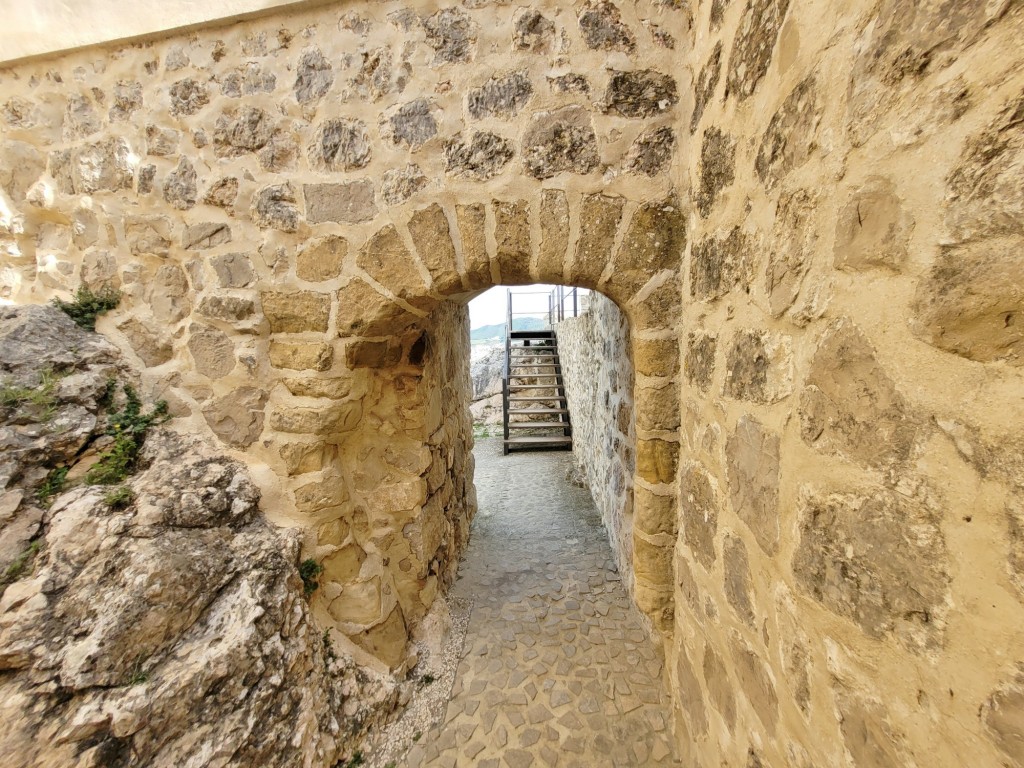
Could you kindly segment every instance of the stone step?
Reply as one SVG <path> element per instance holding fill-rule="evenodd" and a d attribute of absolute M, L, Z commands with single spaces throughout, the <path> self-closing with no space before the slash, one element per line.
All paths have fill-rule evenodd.
<path fill-rule="evenodd" d="M 563 395 L 554 395 L 550 396 L 536 396 L 514 397 L 509 397 L 509 403 L 518 402 L 542 402 L 559 400 L 557 401 L 565 401 L 566 397 Z"/>
<path fill-rule="evenodd" d="M 509 429 L 564 429 L 570 426 L 567 422 L 511 422 L 507 425 Z"/>
<path fill-rule="evenodd" d="M 529 446 L 540 446 L 549 445 L 553 446 L 557 445 L 568 446 L 572 446 L 572 437 L 566 436 L 556 436 L 552 437 L 538 436 L 533 436 L 529 437 L 511 437 L 502 441 L 507 445 L 511 447 L 516 445 Z"/>
<path fill-rule="evenodd" d="M 561 388 L 560 385 L 554 384 L 536 384 L 532 385 L 509 385 L 508 390 L 511 391 L 533 390 L 542 389 L 552 389 Z M 556 395 L 541 399 L 553 399 L 559 396 Z"/>
<path fill-rule="evenodd" d="M 508 412 L 511 415 L 516 415 L 567 414 L 570 412 L 565 408 L 528 408 L 518 409 L 510 408 Z"/>

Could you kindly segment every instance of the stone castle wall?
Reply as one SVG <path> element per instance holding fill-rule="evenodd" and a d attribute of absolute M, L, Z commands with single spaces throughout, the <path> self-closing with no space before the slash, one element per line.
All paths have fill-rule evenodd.
<path fill-rule="evenodd" d="M 677 738 L 692 754 L 692 765 L 895 766 L 1024 765 L 1021 735 L 1024 607 L 1021 585 L 1021 501 L 1024 490 L 1024 383 L 1020 313 L 1024 296 L 1024 195 L 1019 182 L 1024 164 L 1024 62 L 1018 45 L 1024 30 L 1024 10 L 1018 2 L 715 1 L 695 4 L 689 60 L 694 73 L 693 113 L 679 128 L 691 136 L 691 149 L 676 181 L 691 190 L 690 243 L 684 265 L 681 514 L 674 570 L 678 586 L 673 681 L 681 708 Z"/>
<path fill-rule="evenodd" d="M 627 589 L 632 592 L 633 556 L 633 516 L 632 511 L 633 477 L 635 468 L 634 377 L 630 351 L 628 322 L 613 302 L 599 294 L 590 294 L 588 311 L 578 317 L 565 320 L 556 325 L 559 353 L 573 429 L 574 442 L 573 454 L 581 475 L 587 484 L 609 536 L 614 557 Z"/>
<path fill-rule="evenodd" d="M 678 741 L 692 765 L 1023 765 L 1024 609 L 1024 380 L 1021 373 L 1024 221 L 1022 115 L 1024 9 L 1018 1 L 644 0 L 634 3 L 544 3 L 530 10 L 480 3 L 350 3 L 175 36 L 160 42 L 85 51 L 0 71 L 0 297 L 39 303 L 82 284 L 120 286 L 124 305 L 98 326 L 139 365 L 148 393 L 170 399 L 180 428 L 213 433 L 251 467 L 273 521 L 302 528 L 305 548 L 332 568 L 313 606 L 321 621 L 341 627 L 370 662 L 402 667 L 401 636 L 450 570 L 473 504 L 458 417 L 457 309 L 445 305 L 494 284 L 559 283 L 598 289 L 629 319 L 636 419 L 632 560 L 635 599 L 665 638 Z"/>

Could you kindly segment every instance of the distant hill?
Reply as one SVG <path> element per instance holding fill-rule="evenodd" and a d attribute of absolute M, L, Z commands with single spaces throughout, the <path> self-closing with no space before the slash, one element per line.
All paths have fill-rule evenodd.
<path fill-rule="evenodd" d="M 471 330 L 471 343 L 477 343 L 490 341 L 505 342 L 505 323 L 482 326 Z M 513 319 L 513 330 L 542 330 L 547 328 L 546 320 L 535 317 L 522 317 Z"/>

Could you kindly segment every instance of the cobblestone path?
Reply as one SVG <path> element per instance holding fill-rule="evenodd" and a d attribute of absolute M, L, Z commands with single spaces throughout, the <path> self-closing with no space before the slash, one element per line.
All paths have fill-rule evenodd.
<path fill-rule="evenodd" d="M 577 768 L 677 765 L 670 753 L 670 709 L 661 677 L 663 665 L 629 601 L 616 573 L 604 529 L 587 491 L 570 485 L 564 477 L 572 462 L 569 453 L 523 453 L 502 457 L 500 440 L 486 439 L 476 442 L 476 480 L 480 508 L 454 594 L 474 602 L 462 658 L 443 724 L 421 737 L 407 757 L 408 768 L 432 767 L 519 768 L 550 766 Z"/>

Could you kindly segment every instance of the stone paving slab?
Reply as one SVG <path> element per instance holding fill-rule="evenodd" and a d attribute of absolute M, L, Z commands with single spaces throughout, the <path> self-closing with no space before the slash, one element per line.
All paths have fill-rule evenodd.
<path fill-rule="evenodd" d="M 420 738 L 405 760 L 407 768 L 528 768 L 546 766 L 573 768 L 679 765 L 673 757 L 668 694 L 661 680 L 663 662 L 641 625 L 618 577 L 604 529 L 587 491 L 564 480 L 573 460 L 568 453 L 521 453 L 502 457 L 500 440 L 483 439 L 475 449 L 479 511 L 453 596 L 474 602 L 463 653 L 443 722 Z"/>

